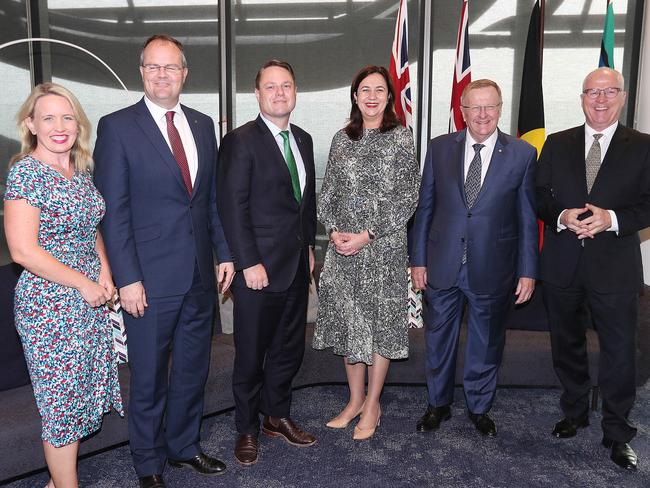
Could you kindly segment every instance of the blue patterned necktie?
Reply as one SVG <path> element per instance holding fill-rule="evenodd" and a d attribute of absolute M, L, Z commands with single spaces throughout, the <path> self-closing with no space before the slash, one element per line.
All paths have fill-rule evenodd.
<path fill-rule="evenodd" d="M 468 207 L 471 208 L 475 202 L 481 187 L 481 181 L 482 163 L 480 153 L 481 149 L 486 146 L 477 143 L 472 146 L 475 150 L 475 154 L 470 164 L 464 186 Z"/>

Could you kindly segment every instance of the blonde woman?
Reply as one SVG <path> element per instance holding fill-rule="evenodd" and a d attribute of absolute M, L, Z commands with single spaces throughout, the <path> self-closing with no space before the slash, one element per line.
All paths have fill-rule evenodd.
<path fill-rule="evenodd" d="M 63 87 L 48 82 L 35 87 L 17 114 L 22 146 L 21 152 L 11 159 L 5 196 L 5 231 L 12 259 L 25 268 L 16 286 L 14 308 L 16 327 L 21 338 L 42 423 L 42 437 L 45 456 L 51 477 L 47 488 L 78 487 L 76 464 L 79 440 L 100 428 L 103 415 L 113 407 L 123 416 L 123 412 L 107 310 L 104 305 L 113 293 L 114 287 L 102 240 L 96 228 L 105 211 L 104 200 L 91 182 L 92 159 L 89 147 L 91 126 L 76 97 Z"/>

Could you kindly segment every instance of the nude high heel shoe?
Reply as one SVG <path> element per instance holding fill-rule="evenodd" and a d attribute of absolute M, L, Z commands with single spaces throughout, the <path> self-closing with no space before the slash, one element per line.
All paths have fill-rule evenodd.
<path fill-rule="evenodd" d="M 347 427 L 351 421 L 352 421 L 357 417 L 361 415 L 363 408 L 363 404 L 353 417 L 348 419 L 341 417 L 341 414 L 340 414 L 325 424 L 327 427 L 335 429 L 343 429 Z"/>
<path fill-rule="evenodd" d="M 357 425 L 354 429 L 353 440 L 365 440 L 371 438 L 374 434 L 377 428 L 380 425 L 381 411 L 380 409 L 375 427 L 369 428 L 362 428 Z"/>

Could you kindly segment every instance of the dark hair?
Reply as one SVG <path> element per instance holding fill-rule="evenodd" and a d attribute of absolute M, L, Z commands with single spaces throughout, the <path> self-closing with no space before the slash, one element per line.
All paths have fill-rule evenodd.
<path fill-rule="evenodd" d="M 376 73 L 381 75 L 385 80 L 388 90 L 387 104 L 384 111 L 381 125 L 380 126 L 380 132 L 386 132 L 400 125 L 399 119 L 397 117 L 394 110 L 395 91 L 388 72 L 385 67 L 371 65 L 363 68 L 356 74 L 352 82 L 350 92 L 350 97 L 352 105 L 350 113 L 349 121 L 344 130 L 350 139 L 355 140 L 361 139 L 363 132 L 363 119 L 362 114 L 355 100 L 355 95 L 361 82 L 368 76 Z"/>
<path fill-rule="evenodd" d="M 179 49 L 181 53 L 182 67 L 187 69 L 187 63 L 186 58 L 184 52 L 183 44 L 172 36 L 161 34 L 157 34 L 148 38 L 144 43 L 141 50 L 140 57 L 140 65 L 143 66 L 144 60 L 144 51 L 148 45 L 155 41 L 168 42 L 173 44 Z"/>
<path fill-rule="evenodd" d="M 270 67 L 279 67 L 287 70 L 291 75 L 292 79 L 295 85 L 295 75 L 292 67 L 288 62 L 275 59 L 271 59 L 264 64 L 258 71 L 255 78 L 255 88 L 259 90 L 259 84 L 260 80 L 263 70 L 264 70 Z"/>

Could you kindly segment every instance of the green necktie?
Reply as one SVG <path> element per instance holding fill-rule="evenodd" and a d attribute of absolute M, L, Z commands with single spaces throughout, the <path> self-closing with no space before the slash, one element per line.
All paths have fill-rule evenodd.
<path fill-rule="evenodd" d="M 284 156 L 291 178 L 294 196 L 297 202 L 301 203 L 301 190 L 297 167 L 297 165 L 292 151 L 290 146 L 289 137 L 289 130 L 281 131 L 280 134 L 282 136 L 284 144 Z"/>

